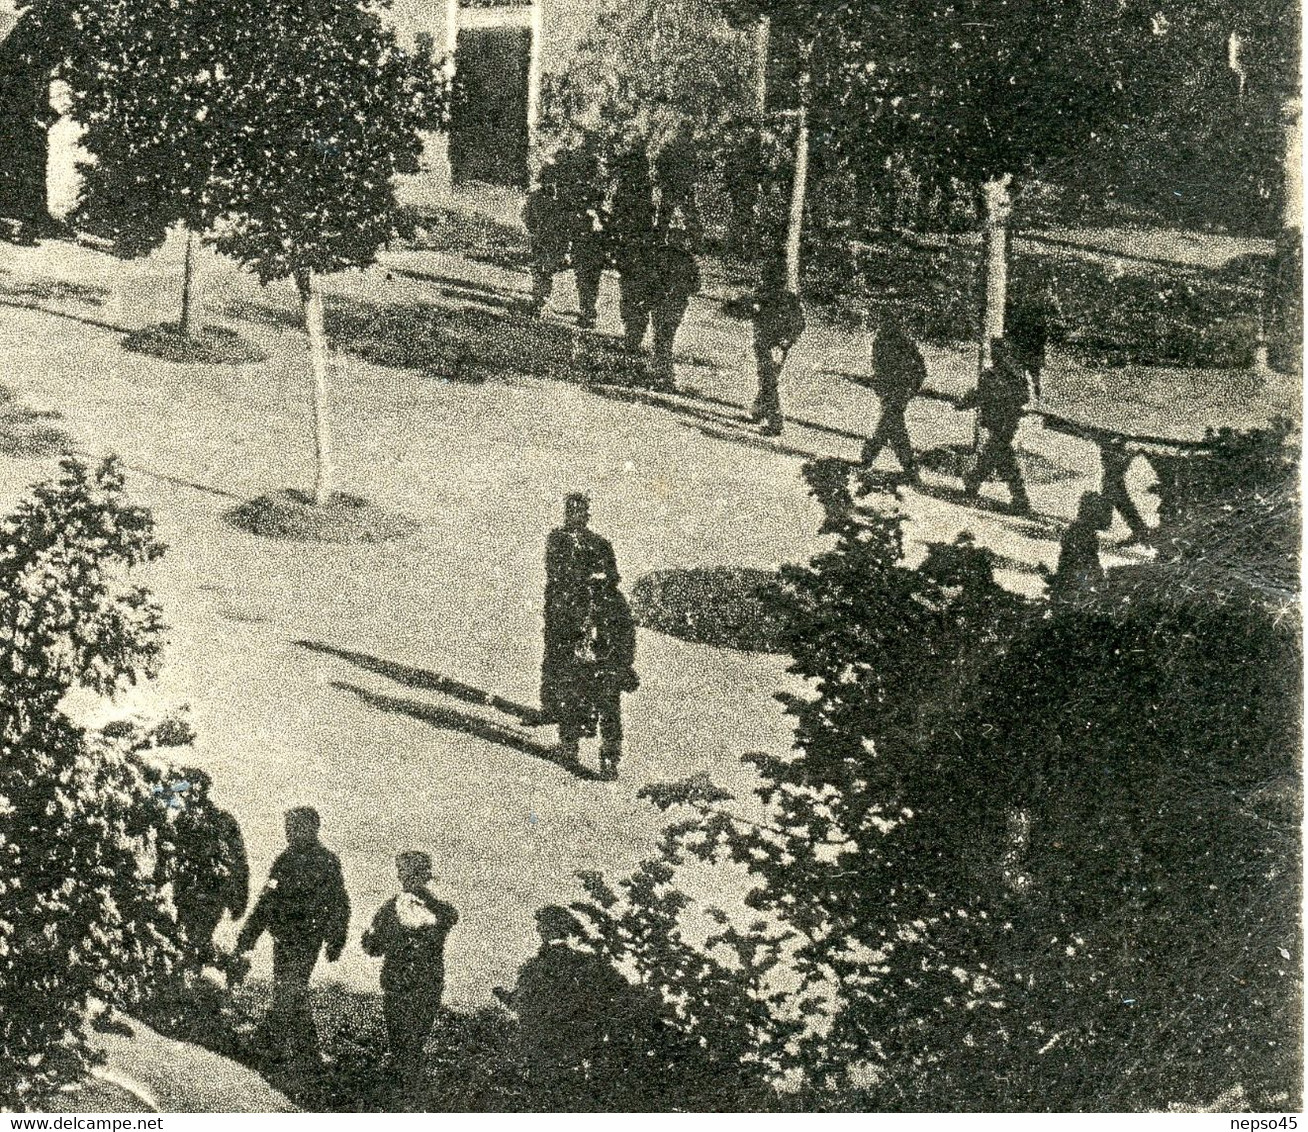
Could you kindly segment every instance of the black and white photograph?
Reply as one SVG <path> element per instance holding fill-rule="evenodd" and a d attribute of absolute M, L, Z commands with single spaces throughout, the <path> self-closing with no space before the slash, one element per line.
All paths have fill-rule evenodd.
<path fill-rule="evenodd" d="M 0 1114 L 132 1114 L 132 1122 L 48 1127 L 183 1130 L 184 1114 L 942 1114 L 1223 1114 L 1204 1127 L 1294 1129 L 1303 1110 L 1302 51 L 1298 0 L 0 0 Z"/>

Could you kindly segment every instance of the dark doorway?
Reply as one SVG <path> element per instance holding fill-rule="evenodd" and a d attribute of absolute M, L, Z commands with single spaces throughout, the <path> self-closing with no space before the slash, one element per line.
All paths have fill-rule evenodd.
<path fill-rule="evenodd" d="M 456 63 L 449 141 L 451 169 L 454 182 L 478 181 L 525 188 L 528 178 L 528 94 L 531 53 L 531 30 L 523 28 L 460 29 L 457 36 Z"/>

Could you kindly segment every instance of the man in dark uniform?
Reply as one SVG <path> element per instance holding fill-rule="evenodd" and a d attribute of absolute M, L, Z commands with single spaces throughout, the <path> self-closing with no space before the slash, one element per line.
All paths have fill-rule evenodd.
<path fill-rule="evenodd" d="M 458 921 L 458 913 L 451 904 L 440 900 L 430 891 L 432 872 L 430 856 L 424 852 L 413 851 L 397 854 L 396 861 L 401 893 L 387 901 L 374 916 L 371 927 L 363 934 L 362 945 L 366 954 L 384 958 L 379 982 L 383 993 L 383 1010 L 393 1068 L 403 1081 L 411 1081 L 421 1073 L 423 1047 L 440 1009 L 445 977 L 444 950 L 448 934 Z"/>
<path fill-rule="evenodd" d="M 781 373 L 790 350 L 797 342 L 807 326 L 799 296 L 787 287 L 785 260 L 776 256 L 765 263 L 758 288 L 751 304 L 754 348 L 758 377 L 758 390 L 751 412 L 751 419 L 761 423 L 761 435 L 780 436 L 784 425 L 779 386 Z"/>
<path fill-rule="evenodd" d="M 320 815 L 311 807 L 298 807 L 285 813 L 287 847 L 274 862 L 268 881 L 240 933 L 234 955 L 237 959 L 252 949 L 265 930 L 273 937 L 272 1001 L 269 1016 L 274 1040 L 295 1064 L 316 1064 L 319 1058 L 317 1034 L 310 1007 L 308 984 L 321 951 L 331 963 L 338 959 L 345 945 L 350 910 L 339 859 L 319 842 Z"/>
<path fill-rule="evenodd" d="M 656 384 L 667 389 L 675 388 L 674 343 L 692 296 L 701 289 L 701 278 L 696 256 L 702 241 L 703 227 L 695 197 L 696 160 L 692 145 L 684 140 L 674 140 L 660 153 L 656 170 L 658 195 L 655 254 L 652 261 L 653 290 L 651 312 L 653 327 L 653 353 L 651 371 Z"/>
<path fill-rule="evenodd" d="M 1130 530 L 1134 541 L 1144 543 L 1150 538 L 1150 529 L 1131 497 L 1125 482 L 1125 478 L 1133 458 L 1133 453 L 1128 449 L 1124 438 L 1119 435 L 1105 432 L 1099 435 L 1099 449 L 1101 461 L 1101 492 L 1109 508 L 1109 518 L 1114 510 L 1121 514 Z"/>
<path fill-rule="evenodd" d="M 1009 487 L 1011 494 L 1011 510 L 1017 514 L 1031 514 L 1031 509 L 1013 444 L 1028 397 L 1028 390 L 1025 375 L 1003 339 L 995 339 L 992 344 L 992 364 L 983 371 L 976 388 L 955 404 L 961 410 L 976 407 L 983 436 L 974 469 L 963 478 L 967 495 L 976 496 L 982 484 L 997 473 Z"/>
<path fill-rule="evenodd" d="M 560 723 L 561 744 L 575 759 L 580 736 L 598 734 L 601 741 L 599 756 L 601 776 L 610 780 L 617 779 L 617 769 L 622 753 L 622 694 L 637 690 L 640 681 L 635 670 L 636 637 L 634 620 L 627 602 L 617 585 L 618 578 L 607 571 L 591 575 L 589 606 L 577 650 L 580 681 L 576 717 L 566 724 Z"/>
<path fill-rule="evenodd" d="M 584 636 L 592 616 L 592 578 L 618 579 L 615 554 L 609 541 L 589 529 L 589 501 L 584 494 L 573 493 L 564 500 L 564 527 L 552 530 L 547 539 L 545 563 L 546 578 L 544 600 L 544 649 L 541 686 L 541 722 L 559 724 L 560 752 L 568 761 L 576 761 L 581 733 L 595 733 L 589 693 L 592 675 L 582 652 Z"/>
<path fill-rule="evenodd" d="M 648 155 L 643 146 L 636 145 L 618 157 L 614 163 L 615 185 L 610 212 L 609 229 L 615 265 L 619 274 L 620 313 L 624 328 L 624 339 L 627 350 L 634 354 L 639 352 L 649 326 L 656 280 L 654 276 L 655 232 L 656 217 Z"/>
<path fill-rule="evenodd" d="M 558 200 L 569 245 L 569 255 L 579 299 L 579 326 L 588 330 L 596 325 L 598 295 L 608 253 L 605 208 L 605 185 L 601 161 L 591 144 L 585 144 L 560 156 L 558 160 Z"/>
<path fill-rule="evenodd" d="M 568 251 L 568 234 L 565 214 L 559 199 L 558 171 L 554 162 L 547 162 L 541 170 L 537 186 L 528 194 L 524 207 L 523 219 L 528 234 L 532 281 L 532 297 L 530 311 L 535 318 L 541 315 L 552 289 L 554 275 L 566 267 Z"/>
<path fill-rule="evenodd" d="M 172 832 L 178 855 L 173 879 L 173 899 L 188 948 L 188 964 L 195 973 L 207 965 L 220 965 L 220 958 L 213 944 L 213 935 L 225 911 L 235 920 L 245 913 L 248 902 L 249 878 L 248 858 L 239 824 L 232 815 L 216 806 L 210 796 L 211 778 L 197 768 L 185 768 L 178 776 L 184 785 L 173 820 Z"/>
<path fill-rule="evenodd" d="M 1009 343 L 1017 365 L 1030 375 L 1032 392 L 1037 401 L 1041 395 L 1042 374 L 1046 362 L 1048 342 L 1053 335 L 1061 315 L 1052 274 L 1046 269 L 1041 269 L 1034 274 L 1027 286 L 1018 295 L 1007 313 L 1005 339 Z"/>
<path fill-rule="evenodd" d="M 874 341 L 871 354 L 872 377 L 869 383 L 881 400 L 881 415 L 874 433 L 865 443 L 862 452 L 862 462 L 870 468 L 885 445 L 889 444 L 910 482 L 920 483 L 911 441 L 904 418 L 909 404 L 925 384 L 927 374 L 924 359 L 918 346 L 898 321 L 887 316 L 881 323 Z"/>
<path fill-rule="evenodd" d="M 624 1039 L 632 1023 L 631 1015 L 638 999 L 632 986 L 602 957 L 579 946 L 585 936 L 580 921 L 569 910 L 553 905 L 539 909 L 536 918 L 541 944 L 537 954 L 522 964 L 514 991 L 494 987 L 496 997 L 519 1016 L 522 1058 L 538 1100 L 564 1108 L 595 1105 L 594 1089 L 609 1090 L 622 1076 L 616 1063 L 631 1044 Z"/>
<path fill-rule="evenodd" d="M 1111 523 L 1112 507 L 1099 492 L 1086 492 L 1081 497 L 1076 518 L 1067 526 L 1060 539 L 1060 552 L 1056 570 L 1052 573 L 1042 569 L 1047 580 L 1051 599 L 1066 600 L 1100 588 L 1105 580 L 1105 573 L 1099 557 L 1098 532 L 1106 530 Z"/>

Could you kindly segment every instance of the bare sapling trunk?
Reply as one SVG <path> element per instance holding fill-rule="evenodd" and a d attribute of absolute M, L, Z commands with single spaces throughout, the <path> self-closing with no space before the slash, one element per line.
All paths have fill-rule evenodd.
<path fill-rule="evenodd" d="M 808 98 L 808 70 L 811 45 L 805 45 L 801 50 L 801 64 L 800 93 L 796 115 L 795 157 L 785 250 L 787 288 L 795 294 L 800 293 L 800 258 L 802 231 L 807 189 L 809 155 Z"/>
<path fill-rule="evenodd" d="M 770 29 L 770 20 L 767 15 L 760 16 L 755 28 L 754 114 L 757 121 L 761 123 L 767 114 Z"/>
<path fill-rule="evenodd" d="M 182 337 L 194 339 L 198 337 L 203 329 L 200 309 L 198 260 L 199 254 L 199 236 L 192 230 L 187 227 L 181 298 L 181 314 L 179 324 L 179 332 Z"/>
<path fill-rule="evenodd" d="M 334 472 L 331 460 L 330 441 L 330 420 L 328 390 L 328 347 L 324 323 L 322 294 L 315 276 L 309 270 L 298 275 L 297 284 L 303 308 L 312 375 L 312 401 L 316 467 L 315 484 L 313 494 L 314 503 L 319 506 L 326 505 L 332 495 Z"/>
<path fill-rule="evenodd" d="M 983 255 L 984 293 L 980 340 L 980 369 L 986 368 L 991 363 L 990 348 L 993 340 L 1004 336 L 1007 295 L 1009 224 L 1012 205 L 1010 191 L 1012 176 L 1008 174 L 985 182 L 980 190 L 983 213 Z"/>

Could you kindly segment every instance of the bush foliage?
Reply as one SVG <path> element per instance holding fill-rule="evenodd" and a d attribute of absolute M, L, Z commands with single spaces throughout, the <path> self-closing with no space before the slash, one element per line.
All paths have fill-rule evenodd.
<path fill-rule="evenodd" d="M 142 747 L 170 743 L 176 736 L 135 731 L 98 735 L 78 726 L 61 708 L 64 695 L 76 688 L 105 695 L 155 673 L 164 639 L 160 610 L 145 590 L 130 583 L 129 574 L 163 554 L 148 512 L 126 501 L 121 465 L 110 459 L 93 468 L 70 458 L 63 461 L 59 479 L 41 485 L 4 521 L 0 552 L 0 669 L 5 689 L 0 708 L 0 1040 L 0 1095 L 17 1107 L 36 1107 L 46 1092 L 80 1075 L 91 1060 L 83 1024 L 90 999 L 126 1006 L 138 1001 L 171 971 L 180 941 L 166 886 L 175 854 L 161 793 L 169 775 L 137 754 Z"/>

